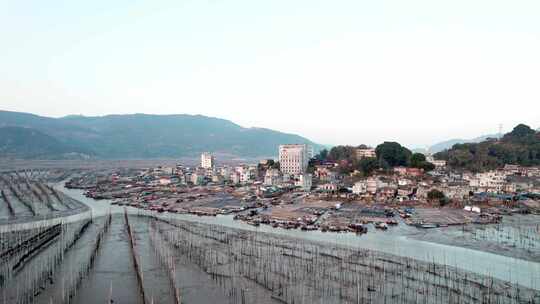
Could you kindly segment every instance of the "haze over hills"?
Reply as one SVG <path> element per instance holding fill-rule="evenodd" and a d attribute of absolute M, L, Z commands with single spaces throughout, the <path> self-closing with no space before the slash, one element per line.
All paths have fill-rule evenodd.
<path fill-rule="evenodd" d="M 488 135 L 485 135 L 481 136 L 471 139 L 452 139 L 440 142 L 433 145 L 429 147 L 428 152 L 430 153 L 434 153 L 441 152 L 441 151 L 449 149 L 456 144 L 471 143 L 478 143 L 483 141 L 489 138 L 498 138 L 501 136 L 498 134 L 492 134 Z"/>
<path fill-rule="evenodd" d="M 193 157 L 204 151 L 208 151 L 233 157 L 255 157 L 276 155 L 279 143 L 304 143 L 313 145 L 316 152 L 321 146 L 301 136 L 262 128 L 245 128 L 227 120 L 199 115 L 153 115 L 143 114 L 121 115 L 110 115 L 98 117 L 89 117 L 72 115 L 60 118 L 53 118 L 18 112 L 0 111 L 0 128 L 3 136 L 0 140 L 0 157 L 37 158 L 71 158 L 75 156 L 102 158 L 160 158 Z"/>

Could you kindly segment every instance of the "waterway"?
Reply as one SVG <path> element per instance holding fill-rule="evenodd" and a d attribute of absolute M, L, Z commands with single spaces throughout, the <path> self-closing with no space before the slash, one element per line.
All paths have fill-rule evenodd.
<path fill-rule="evenodd" d="M 168 217 L 254 231 L 265 232 L 314 241 L 324 242 L 333 245 L 349 246 L 359 248 L 369 249 L 428 262 L 433 262 L 459 268 L 480 274 L 485 275 L 538 290 L 540 290 L 540 261 L 528 261 L 516 258 L 455 246 L 446 245 L 413 239 L 406 235 L 407 230 L 416 228 L 400 225 L 387 231 L 379 231 L 372 229 L 367 234 L 359 235 L 351 233 L 334 233 L 314 231 L 289 230 L 262 225 L 257 228 L 240 221 L 235 221 L 231 215 L 222 215 L 214 217 L 201 217 L 185 214 L 161 214 L 158 216 Z M 111 201 L 105 200 L 98 201 L 85 197 L 82 190 L 68 189 L 60 183 L 53 186 L 58 190 L 90 207 L 94 216 L 106 215 L 110 210 L 111 213 L 123 212 L 124 207 L 111 205 Z M 137 209 L 128 207 L 128 211 L 132 213 L 141 212 Z"/>

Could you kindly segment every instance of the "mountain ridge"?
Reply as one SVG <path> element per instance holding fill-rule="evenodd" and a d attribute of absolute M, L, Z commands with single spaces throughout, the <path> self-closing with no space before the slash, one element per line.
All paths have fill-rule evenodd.
<path fill-rule="evenodd" d="M 275 131 L 270 129 L 257 127 L 245 128 L 229 120 L 201 115 L 179 114 L 170 114 L 164 115 L 139 113 L 135 114 L 114 114 L 102 116 L 92 116 L 70 115 L 58 118 L 54 118 L 27 113 L 7 111 L 0 111 L 0 127 L 15 127 L 31 129 L 53 138 L 66 147 L 70 147 L 74 153 L 81 153 L 86 152 L 90 156 L 97 158 L 111 159 L 118 158 L 151 158 L 188 157 L 195 156 L 204 151 L 242 157 L 276 156 L 279 144 L 286 143 L 303 143 L 313 145 L 315 150 L 319 150 L 321 146 L 304 137 L 294 134 Z"/>

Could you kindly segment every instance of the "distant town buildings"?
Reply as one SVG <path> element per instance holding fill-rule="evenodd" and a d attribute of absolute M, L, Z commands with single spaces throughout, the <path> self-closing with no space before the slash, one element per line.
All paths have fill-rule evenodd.
<path fill-rule="evenodd" d="M 374 148 L 360 148 L 356 149 L 356 158 L 359 160 L 366 158 L 376 158 L 376 152 Z"/>
<path fill-rule="evenodd" d="M 308 165 L 309 158 L 308 151 L 308 146 L 305 144 L 289 144 L 285 145 L 279 145 L 279 155 L 280 169 L 283 174 L 286 174 L 296 176 L 303 174 L 306 172 Z"/>
<path fill-rule="evenodd" d="M 436 168 L 442 168 L 446 167 L 446 161 L 444 160 L 437 160 L 431 155 L 426 155 L 426 161 L 433 164 Z"/>
<path fill-rule="evenodd" d="M 205 169 L 211 169 L 215 166 L 215 162 L 214 157 L 213 155 L 207 152 L 205 152 L 201 154 L 201 167 Z"/>

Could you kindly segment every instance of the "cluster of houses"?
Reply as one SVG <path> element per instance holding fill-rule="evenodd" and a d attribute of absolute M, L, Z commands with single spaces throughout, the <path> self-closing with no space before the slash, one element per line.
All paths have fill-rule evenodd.
<path fill-rule="evenodd" d="M 355 182 L 350 189 L 351 194 L 366 198 L 371 198 L 382 201 L 426 200 L 430 191 L 435 189 L 444 193 L 446 197 L 452 200 L 462 200 L 467 199 L 476 194 L 507 195 L 507 197 L 525 193 L 540 194 L 540 167 L 522 167 L 514 165 L 507 165 L 503 168 L 481 173 L 460 173 L 444 170 L 444 166 L 439 166 L 435 171 L 424 173 L 422 169 L 398 167 L 394 168 L 394 174 L 387 174 L 375 175 Z M 334 187 L 324 185 L 325 190 L 337 190 L 339 183 Z"/>
<path fill-rule="evenodd" d="M 378 172 L 368 177 L 356 179 L 355 171 L 348 176 L 338 173 L 338 164 L 332 162 L 317 165 L 307 174 L 310 147 L 306 145 L 282 145 L 279 149 L 279 166 L 272 160 L 262 160 L 259 164 L 217 167 L 214 158 L 210 153 L 202 153 L 200 166 L 193 168 L 178 166 L 174 168 L 165 169 L 167 177 L 160 178 L 157 182 L 162 185 L 177 183 L 196 186 L 209 184 L 224 185 L 249 185 L 257 188 L 257 193 L 266 197 L 281 193 L 283 189 L 294 189 L 324 195 L 339 195 L 343 197 L 363 199 L 381 202 L 400 202 L 416 200 L 427 200 L 429 192 L 434 189 L 442 192 L 449 200 L 463 200 L 480 193 L 499 194 L 540 193 L 540 167 L 523 167 L 515 165 L 507 165 L 497 170 L 474 174 L 469 172 L 454 172 L 446 169 L 446 163 L 428 156 L 427 160 L 435 165 L 435 170 L 428 172 L 418 168 L 395 167 L 392 172 Z M 374 148 L 357 149 L 357 158 L 373 157 L 375 153 Z"/>
<path fill-rule="evenodd" d="M 457 172 L 447 169 L 444 161 L 438 161 L 428 156 L 426 159 L 435 164 L 435 170 L 425 173 L 423 169 L 404 167 L 395 167 L 392 172 L 384 171 L 377 171 L 366 177 L 359 176 L 354 172 L 350 174 L 343 174 L 339 172 L 337 163 L 327 162 L 308 168 L 311 150 L 307 145 L 281 145 L 279 151 L 279 164 L 271 160 L 263 160 L 256 164 L 249 164 L 229 166 L 217 166 L 213 155 L 209 153 L 202 153 L 200 165 L 195 167 L 182 166 L 153 168 L 140 173 L 137 177 L 145 186 L 214 186 L 225 189 L 229 186 L 246 189 L 249 195 L 267 199 L 277 198 L 292 191 L 301 192 L 320 199 L 338 200 L 345 198 L 351 201 L 382 203 L 418 203 L 428 202 L 428 194 L 433 190 L 439 190 L 450 201 L 461 202 L 465 205 L 474 199 L 481 200 L 491 199 L 514 200 L 525 194 L 532 194 L 540 198 L 540 167 L 523 167 L 515 165 L 507 165 L 499 169 L 481 173 Z M 357 158 L 373 157 L 374 149 L 358 149 Z M 113 176 L 113 180 L 124 178 Z"/>

